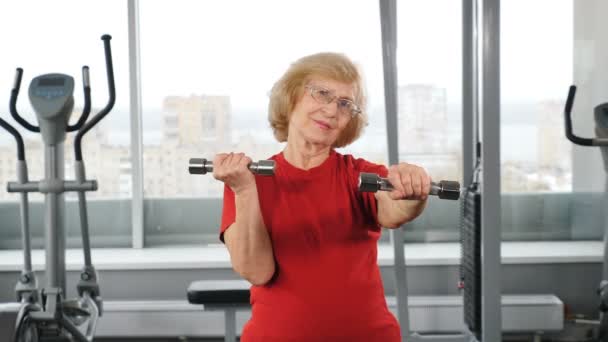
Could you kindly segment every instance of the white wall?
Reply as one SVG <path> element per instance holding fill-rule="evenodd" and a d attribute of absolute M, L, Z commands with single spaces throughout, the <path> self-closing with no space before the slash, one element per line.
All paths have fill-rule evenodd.
<path fill-rule="evenodd" d="M 594 129 L 593 108 L 599 104 L 608 102 L 608 25 L 606 25 L 606 13 L 608 13 L 608 1 L 602 0 L 574 0 L 574 48 L 573 54 L 574 72 L 573 79 L 578 88 L 573 113 L 573 127 L 575 134 L 586 137 L 594 137 Z M 598 148 L 575 146 L 573 150 L 573 191 L 603 191 L 605 175 L 600 152 Z M 563 89 L 565 97 L 567 89 Z"/>

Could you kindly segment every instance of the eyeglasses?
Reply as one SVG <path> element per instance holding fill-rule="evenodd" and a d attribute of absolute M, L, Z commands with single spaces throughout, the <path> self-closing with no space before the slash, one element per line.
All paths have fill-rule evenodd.
<path fill-rule="evenodd" d="M 337 102 L 338 111 L 342 114 L 349 115 L 353 118 L 361 113 L 361 111 L 357 105 L 351 100 L 346 98 L 340 98 L 334 94 L 334 92 L 324 88 L 312 85 L 308 85 L 304 87 L 309 90 L 311 97 L 321 104 L 329 104 L 336 100 Z"/>

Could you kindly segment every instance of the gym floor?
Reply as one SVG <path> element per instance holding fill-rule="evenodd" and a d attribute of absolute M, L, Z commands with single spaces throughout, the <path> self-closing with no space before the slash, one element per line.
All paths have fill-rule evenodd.
<path fill-rule="evenodd" d="M 95 341 L 98 342 L 222 342 L 225 340 L 222 338 L 195 338 L 182 337 L 178 338 L 96 338 Z M 503 342 L 532 342 L 534 337 L 530 336 L 521 336 L 503 336 Z M 542 341 L 545 342 L 585 342 L 589 339 L 584 339 L 582 340 L 566 338 L 567 339 L 559 338 L 555 339 L 549 338 L 543 338 Z"/>
<path fill-rule="evenodd" d="M 98 342 L 222 342 L 225 340 L 222 338 L 195 338 L 181 337 L 179 338 L 119 338 L 96 338 L 95 341 Z"/>

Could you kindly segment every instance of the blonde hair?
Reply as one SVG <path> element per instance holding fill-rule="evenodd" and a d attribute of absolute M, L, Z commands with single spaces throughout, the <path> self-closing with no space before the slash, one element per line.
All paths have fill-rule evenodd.
<path fill-rule="evenodd" d="M 290 116 L 296 104 L 303 94 L 305 85 L 314 77 L 320 77 L 352 85 L 354 89 L 354 101 L 361 110 L 361 113 L 352 118 L 336 140 L 333 147 L 343 147 L 355 141 L 361 134 L 368 121 L 366 110 L 366 97 L 361 74 L 353 62 L 343 54 L 325 52 L 327 53 L 319 53 L 303 57 L 294 62 L 274 85 L 271 90 L 268 111 L 268 118 L 275 137 L 280 142 L 287 141 Z"/>

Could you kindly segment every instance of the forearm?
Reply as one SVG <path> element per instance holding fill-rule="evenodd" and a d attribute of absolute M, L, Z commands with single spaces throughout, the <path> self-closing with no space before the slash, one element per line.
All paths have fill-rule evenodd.
<path fill-rule="evenodd" d="M 394 200 L 389 197 L 387 192 L 380 191 L 375 194 L 377 202 L 378 221 L 383 227 L 390 228 L 397 228 L 406 223 L 413 220 L 421 214 L 426 206 L 428 200 Z"/>
<path fill-rule="evenodd" d="M 253 188 L 252 190 L 235 195 L 236 216 L 235 223 L 225 232 L 225 238 L 230 254 L 232 265 L 236 272 L 253 284 L 258 285 L 265 283 L 274 275 L 275 266 L 273 252 L 270 237 L 262 219 L 258 198 L 257 189 Z"/>

